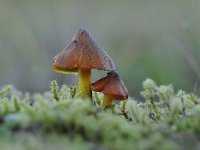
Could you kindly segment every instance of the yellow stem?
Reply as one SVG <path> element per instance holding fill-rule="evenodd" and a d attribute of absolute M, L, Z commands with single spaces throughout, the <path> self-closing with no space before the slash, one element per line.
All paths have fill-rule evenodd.
<path fill-rule="evenodd" d="M 107 106 L 111 105 L 112 101 L 113 100 L 108 97 L 109 96 L 104 95 L 104 98 L 102 103 L 102 107 L 105 108 Z"/>
<path fill-rule="evenodd" d="M 80 70 L 79 68 L 78 73 L 78 85 L 80 93 L 83 98 L 89 98 L 91 100 L 92 97 L 91 92 L 91 70 Z"/>

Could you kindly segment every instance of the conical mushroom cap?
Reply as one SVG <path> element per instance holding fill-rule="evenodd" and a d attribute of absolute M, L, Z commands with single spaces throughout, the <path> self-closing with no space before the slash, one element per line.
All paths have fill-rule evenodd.
<path fill-rule="evenodd" d="M 90 34 L 84 29 L 80 29 L 75 35 L 70 44 L 63 51 L 59 53 L 54 57 L 53 66 L 54 70 L 58 72 L 64 72 L 62 73 L 73 72 L 77 72 L 78 69 L 87 70 L 94 69 L 110 71 L 115 70 L 115 66 L 112 60 L 107 54 L 104 50 L 100 49 L 92 38 Z"/>
<path fill-rule="evenodd" d="M 128 98 L 128 91 L 123 82 L 119 77 L 118 73 L 114 71 L 113 71 L 109 73 L 107 73 L 109 74 L 105 77 L 99 80 L 94 83 L 92 83 L 91 88 L 92 86 L 92 90 L 99 92 L 103 92 L 103 94 L 111 98 L 111 99 L 124 100 Z"/>

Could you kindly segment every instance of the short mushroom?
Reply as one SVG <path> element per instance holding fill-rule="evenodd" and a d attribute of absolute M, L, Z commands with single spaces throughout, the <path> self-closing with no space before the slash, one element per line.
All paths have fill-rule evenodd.
<path fill-rule="evenodd" d="M 112 100 L 126 100 L 128 97 L 128 91 L 123 82 L 119 77 L 118 73 L 115 71 L 111 71 L 107 76 L 101 79 L 100 79 L 91 85 L 93 91 L 99 92 L 103 92 L 104 96 L 103 103 L 102 101 L 102 106 L 103 108 L 110 105 L 112 102 Z"/>
<path fill-rule="evenodd" d="M 55 72 L 63 73 L 67 74 L 68 73 L 78 73 L 78 86 L 82 97 L 87 97 L 91 99 L 91 69 L 93 69 L 109 71 L 115 70 L 115 66 L 112 60 L 107 54 L 104 50 L 99 48 L 96 43 L 92 38 L 90 34 L 84 29 L 80 29 L 75 35 L 69 45 L 61 52 L 57 54 L 54 58 L 53 64 L 53 68 Z"/>

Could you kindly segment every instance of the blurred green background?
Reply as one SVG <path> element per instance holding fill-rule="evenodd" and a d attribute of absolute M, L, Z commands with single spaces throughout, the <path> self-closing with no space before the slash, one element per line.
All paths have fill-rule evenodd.
<path fill-rule="evenodd" d="M 113 1 L 103 0 L 99 1 L 95 0 L 0 0 L 0 85 L 9 84 L 13 84 L 19 89 L 23 91 L 40 92 L 48 89 L 49 81 L 56 79 L 61 83 L 76 84 L 76 77 L 73 75 L 62 75 L 53 72 L 51 68 L 53 57 L 65 47 L 70 41 L 79 28 L 85 28 L 89 30 L 100 47 L 104 49 L 113 59 L 117 67 L 120 76 L 127 86 L 132 96 L 137 97 L 141 88 L 141 82 L 148 77 L 153 79 L 160 84 L 166 84 L 173 83 L 176 88 L 181 88 L 188 91 L 198 92 L 200 69 L 200 12 L 199 8 L 200 4 L 200 0 L 167 0 L 163 1 L 157 0 L 117 0 Z M 100 78 L 99 72 L 94 72 L 93 80 Z"/>

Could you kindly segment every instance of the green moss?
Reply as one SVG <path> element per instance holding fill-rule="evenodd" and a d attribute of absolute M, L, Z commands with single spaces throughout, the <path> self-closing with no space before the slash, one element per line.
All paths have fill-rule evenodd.
<path fill-rule="evenodd" d="M 91 106 L 90 102 L 81 100 L 79 96 L 79 91 L 74 87 L 69 88 L 65 85 L 60 88 L 54 80 L 51 84 L 51 90 L 42 94 L 23 94 L 15 89 L 5 91 L 5 87 L 0 91 L 4 91 L 0 98 L 0 144 L 5 149 L 58 149 L 56 148 L 65 149 L 116 149 L 162 149 L 188 149 L 185 141 L 181 142 L 182 137 L 187 141 L 187 137 L 183 137 L 186 134 L 190 134 L 195 140 L 191 141 L 188 136 L 188 141 L 190 141 L 189 148 L 198 149 L 198 145 L 200 130 L 200 101 L 198 97 L 193 94 L 189 94 L 181 90 L 176 93 L 173 89 L 172 85 L 164 86 L 166 85 L 157 86 L 155 82 L 148 78 L 143 84 L 143 90 L 141 93 L 146 101 L 139 102 L 131 98 L 126 101 L 119 104 L 115 104 L 109 108 L 103 109 L 99 106 L 102 99 L 102 94 L 95 93 L 93 98 L 96 102 L 96 106 Z"/>

